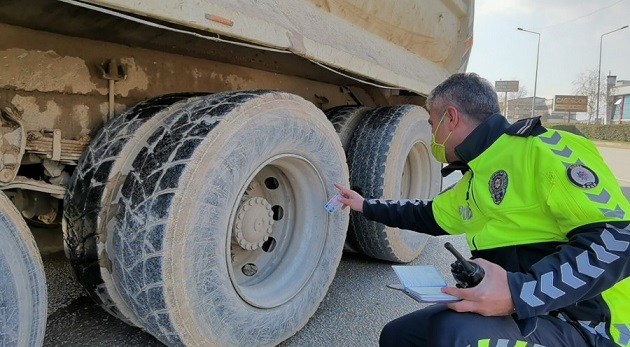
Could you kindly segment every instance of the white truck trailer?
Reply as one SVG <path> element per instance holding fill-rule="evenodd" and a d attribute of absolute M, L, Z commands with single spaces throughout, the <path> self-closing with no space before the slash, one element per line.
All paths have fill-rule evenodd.
<path fill-rule="evenodd" d="M 426 239 L 417 233 L 385 227 L 345 211 L 329 214 L 322 207 L 335 192 L 334 182 L 350 186 L 367 196 L 394 198 L 431 198 L 441 189 L 440 166 L 430 155 L 430 129 L 423 106 L 428 91 L 452 73 L 465 70 L 472 42 L 473 0 L 1 0 L 0 5 L 0 205 L 0 346 L 40 346 L 44 336 L 47 300 L 44 270 L 31 227 L 49 227 L 48 232 L 63 232 L 64 249 L 80 283 L 102 308 L 129 324 L 140 327 L 169 346 L 270 346 L 286 340 L 307 323 L 328 290 L 344 249 L 395 262 L 409 262 L 420 254 Z"/>

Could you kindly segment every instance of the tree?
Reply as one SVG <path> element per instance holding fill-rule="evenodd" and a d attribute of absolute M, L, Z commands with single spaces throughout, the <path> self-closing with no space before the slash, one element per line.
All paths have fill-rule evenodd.
<path fill-rule="evenodd" d="M 580 73 L 573 82 L 574 90 L 575 95 L 584 95 L 588 97 L 587 112 L 589 124 L 594 123 L 596 119 L 601 119 L 605 113 L 606 105 L 606 78 L 599 79 L 597 70 L 588 70 L 590 71 Z M 597 99 L 599 98 L 599 106 L 600 115 L 596 115 L 597 111 Z M 599 96 L 598 93 L 598 78 L 601 82 Z"/>
<path fill-rule="evenodd" d="M 523 98 L 528 94 L 528 91 L 524 86 L 520 86 L 518 91 L 516 92 L 509 92 L 508 95 L 508 100 L 518 99 Z"/>

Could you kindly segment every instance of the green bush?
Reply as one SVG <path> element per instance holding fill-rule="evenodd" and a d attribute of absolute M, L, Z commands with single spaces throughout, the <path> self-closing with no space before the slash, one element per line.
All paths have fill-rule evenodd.
<path fill-rule="evenodd" d="M 561 130 L 573 133 L 581 136 L 588 137 L 577 128 L 576 124 L 562 124 L 548 123 L 543 125 L 549 129 L 554 129 Z"/>
<path fill-rule="evenodd" d="M 594 140 L 624 142 L 630 142 L 630 124 L 599 125 L 583 124 L 568 124 L 546 123 L 543 124 L 546 128 L 566 131 L 583 136 L 592 140 Z"/>

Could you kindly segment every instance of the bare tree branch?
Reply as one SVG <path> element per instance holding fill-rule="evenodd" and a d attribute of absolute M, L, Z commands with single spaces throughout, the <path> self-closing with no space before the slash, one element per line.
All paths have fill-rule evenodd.
<path fill-rule="evenodd" d="M 589 71 L 580 73 L 573 82 L 574 90 L 575 95 L 583 95 L 588 96 L 588 103 L 587 107 L 588 123 L 591 124 L 598 118 L 596 112 L 597 98 L 599 97 L 600 109 L 600 120 L 603 113 L 605 113 L 605 107 L 602 108 L 606 101 L 606 93 L 605 78 L 600 79 L 601 83 L 599 96 L 597 94 L 598 74 L 598 70 L 589 70 Z"/>

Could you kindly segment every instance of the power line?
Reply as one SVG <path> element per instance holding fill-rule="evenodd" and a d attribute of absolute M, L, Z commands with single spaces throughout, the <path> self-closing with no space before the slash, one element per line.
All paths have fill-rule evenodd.
<path fill-rule="evenodd" d="M 569 20 L 564 22 L 558 23 L 543 27 L 533 28 L 537 30 L 546 29 L 562 25 L 573 22 L 592 15 L 596 13 L 614 6 L 626 0 L 620 0 L 610 5 L 603 7 L 591 12 L 586 14 Z"/>

